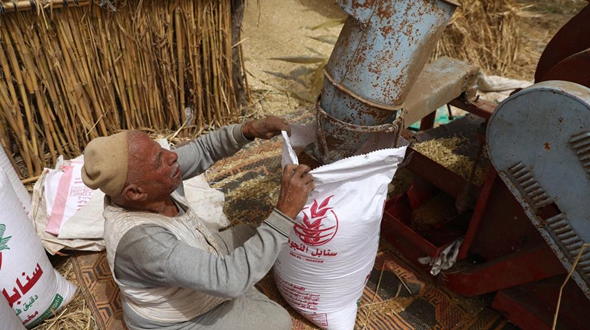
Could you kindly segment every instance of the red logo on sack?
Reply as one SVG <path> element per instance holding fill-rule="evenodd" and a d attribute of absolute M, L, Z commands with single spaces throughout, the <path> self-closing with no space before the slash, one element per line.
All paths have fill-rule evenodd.
<path fill-rule="evenodd" d="M 301 241 L 311 246 L 319 246 L 328 243 L 336 235 L 338 228 L 338 218 L 332 207 L 329 207 L 328 204 L 333 195 L 327 198 L 318 206 L 317 200 L 314 201 L 311 207 L 303 209 L 303 222 L 295 225 L 294 230 L 295 234 L 299 237 Z M 331 220 L 334 222 L 334 226 L 326 227 L 326 223 Z M 309 209 L 309 216 L 307 211 L 305 210 Z"/>

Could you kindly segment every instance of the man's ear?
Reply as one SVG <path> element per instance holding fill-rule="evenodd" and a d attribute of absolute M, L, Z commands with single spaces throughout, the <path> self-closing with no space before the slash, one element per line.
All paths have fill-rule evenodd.
<path fill-rule="evenodd" d="M 124 188 L 122 195 L 124 195 L 126 199 L 130 201 L 137 202 L 146 200 L 148 196 L 144 189 L 134 184 L 131 184 Z"/>

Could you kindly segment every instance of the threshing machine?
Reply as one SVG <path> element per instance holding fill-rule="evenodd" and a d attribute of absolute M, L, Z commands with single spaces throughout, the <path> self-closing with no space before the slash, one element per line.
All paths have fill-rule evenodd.
<path fill-rule="evenodd" d="M 426 256 L 437 258 L 449 245 L 461 240 L 455 265 L 437 276 L 439 284 L 463 296 L 494 295 L 492 307 L 523 329 L 551 329 L 558 302 L 560 306 L 556 329 L 590 329 L 590 323 L 585 318 L 590 309 L 590 204 L 587 199 L 590 195 L 590 37 L 590 4 L 561 28 L 548 44 L 537 65 L 534 84 L 522 90 L 517 90 L 498 105 L 479 98 L 477 88 L 478 68 L 460 61 L 445 57 L 427 64 L 434 46 L 459 4 L 453 0 L 340 0 L 340 5 L 349 15 L 325 70 L 325 84 L 317 104 L 317 139 L 313 151 L 315 157 L 325 164 L 352 155 L 372 133 L 388 132 L 419 142 L 459 134 L 465 138 L 462 152 L 471 156 L 473 168 L 487 163 L 487 175 L 481 184 L 474 183 L 472 174 L 466 179 L 413 148 L 408 148 L 406 168 L 415 175 L 411 187 L 386 202 L 381 234 L 411 262 L 422 269 L 429 270 L 417 260 Z M 455 210 L 448 218 L 424 229 L 412 225 L 412 215 L 419 207 L 441 194 L 454 201 Z M 444 126 L 433 128 L 436 109 L 447 104 L 470 112 L 468 116 Z M 410 134 L 406 128 L 420 121 L 420 132 Z"/>

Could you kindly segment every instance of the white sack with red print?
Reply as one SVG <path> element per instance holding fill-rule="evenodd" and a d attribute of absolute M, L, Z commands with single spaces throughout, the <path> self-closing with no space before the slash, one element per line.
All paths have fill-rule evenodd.
<path fill-rule="evenodd" d="M 9 306 L 7 301 L 0 295 L 0 320 L 2 325 L 5 329 L 14 330 L 23 330 L 27 329 L 22 325 L 20 318 L 16 315 L 14 310 Z"/>
<path fill-rule="evenodd" d="M 31 207 L 31 197 L 29 193 L 25 187 L 20 180 L 15 168 L 6 154 L 3 148 L 0 145 L 0 170 L 4 171 L 11 183 L 12 187 L 15 192 L 25 211 L 28 217 L 30 215 Z"/>
<path fill-rule="evenodd" d="M 367 280 L 372 270 L 378 247 L 380 226 L 388 186 L 405 155 L 406 147 L 398 148 L 386 147 L 394 144 L 394 137 L 379 134 L 366 143 L 361 150 L 362 154 L 319 167 L 311 171 L 316 186 L 303 210 L 296 218 L 297 224 L 290 235 L 288 246 L 282 250 L 274 266 L 275 281 L 282 295 L 293 308 L 312 322 L 324 329 L 348 330 L 354 328 L 358 301 L 362 295 Z M 302 150 L 309 144 L 315 141 L 315 125 L 299 126 L 293 125 L 290 139 L 285 133 L 285 142 L 283 148 L 283 166 L 289 163 L 299 163 L 294 150 Z"/>
<path fill-rule="evenodd" d="M 0 223 L 0 285 L 1 299 L 5 299 L 18 317 L 27 328 L 31 328 L 39 324 L 45 319 L 52 316 L 73 297 L 77 288 L 55 271 L 49 260 L 40 240 L 37 236 L 32 224 L 12 187 L 6 174 L 0 170 Z"/>

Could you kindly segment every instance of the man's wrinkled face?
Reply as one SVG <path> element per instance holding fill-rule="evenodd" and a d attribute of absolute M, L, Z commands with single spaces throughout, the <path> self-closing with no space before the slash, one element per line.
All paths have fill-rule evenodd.
<path fill-rule="evenodd" d="M 181 176 L 180 167 L 177 154 L 161 147 L 157 142 L 153 140 L 145 133 L 130 136 L 129 142 L 129 162 L 128 183 L 135 183 L 146 191 L 151 201 L 165 199 L 175 190 L 181 185 Z"/>

